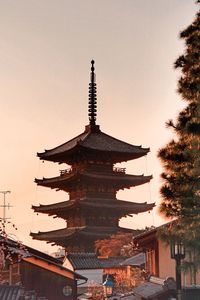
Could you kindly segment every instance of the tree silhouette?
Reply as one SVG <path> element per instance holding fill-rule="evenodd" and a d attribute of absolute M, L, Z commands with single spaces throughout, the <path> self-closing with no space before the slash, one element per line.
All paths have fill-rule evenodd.
<path fill-rule="evenodd" d="M 181 76 L 178 82 L 178 92 L 185 103 L 185 108 L 179 114 L 175 121 L 169 120 L 166 125 L 173 130 L 175 134 L 175 138 L 168 143 L 164 148 L 160 149 L 158 155 L 164 167 L 164 171 L 161 175 L 163 182 L 160 192 L 161 192 L 162 200 L 160 207 L 160 211 L 166 218 L 176 219 L 176 221 L 166 228 L 165 233 L 166 237 L 173 239 L 183 239 L 189 251 L 193 252 L 193 261 L 200 257 L 200 233 L 198 229 L 200 220 L 200 11 L 198 11 L 192 24 L 180 33 L 180 38 L 185 41 L 185 52 L 176 61 L 174 65 L 176 69 L 181 69 Z M 198 6 L 200 1 L 196 1 Z"/>

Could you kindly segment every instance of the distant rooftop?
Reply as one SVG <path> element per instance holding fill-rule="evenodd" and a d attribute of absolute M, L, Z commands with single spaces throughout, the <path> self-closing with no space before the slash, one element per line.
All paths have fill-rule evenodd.
<path fill-rule="evenodd" d="M 142 266 L 145 262 L 145 257 L 144 253 L 140 253 L 128 258 L 126 257 L 121 256 L 115 257 L 97 257 L 97 254 L 93 253 L 69 253 L 67 256 L 72 265 L 75 270 L 88 269 L 99 269 L 110 268 L 128 266 L 133 266 L 138 267 Z"/>
<path fill-rule="evenodd" d="M 73 267 L 75 270 L 88 269 L 101 269 L 102 267 L 102 266 L 95 253 L 71 253 L 67 255 L 67 257 L 73 266 Z"/>

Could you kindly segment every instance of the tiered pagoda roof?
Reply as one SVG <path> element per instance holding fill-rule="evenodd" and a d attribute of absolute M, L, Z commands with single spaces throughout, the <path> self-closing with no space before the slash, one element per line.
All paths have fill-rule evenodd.
<path fill-rule="evenodd" d="M 81 209 L 87 211 L 91 209 L 100 209 L 104 208 L 110 214 L 116 214 L 121 215 L 121 217 L 128 215 L 141 213 L 142 212 L 151 210 L 154 206 L 154 204 L 147 204 L 147 202 L 140 203 L 114 199 L 86 198 L 81 199 L 75 199 L 47 205 L 32 206 L 35 212 L 49 214 L 47 215 L 65 219 L 74 209 Z"/>
<path fill-rule="evenodd" d="M 33 206 L 34 211 L 38 213 L 43 213 L 66 220 L 67 228 L 46 232 L 30 233 L 34 239 L 42 240 L 66 247 L 68 251 L 94 251 L 94 242 L 99 239 L 105 239 L 120 231 L 127 232 L 133 232 L 133 230 L 119 227 L 119 220 L 124 217 L 151 210 L 154 206 L 154 203 L 148 204 L 146 202 L 140 203 L 131 202 L 117 199 L 116 194 L 120 189 L 129 188 L 149 182 L 153 176 L 136 175 L 126 174 L 125 168 L 115 168 L 113 164 L 135 159 L 145 155 L 149 152 L 149 148 L 144 148 L 129 144 L 104 133 L 96 123 L 96 86 L 94 68 L 94 61 L 92 61 L 91 74 L 91 81 L 89 85 L 89 125 L 86 126 L 84 132 L 74 138 L 63 144 L 50 150 L 46 150 L 42 153 L 38 153 L 38 157 L 42 160 L 50 161 L 60 163 L 65 163 L 72 166 L 68 169 L 60 171 L 60 176 L 50 178 L 34 179 L 38 185 L 58 190 L 63 190 L 69 194 L 69 200 L 53 204 L 45 205 Z"/>
<path fill-rule="evenodd" d="M 49 243 L 53 243 L 53 244 L 62 246 L 66 248 L 74 244 L 76 240 L 80 244 L 84 241 L 88 240 L 87 241 L 88 246 L 90 245 L 90 241 L 92 241 L 100 239 L 107 239 L 111 237 L 113 235 L 118 233 L 119 232 L 130 233 L 134 233 L 133 229 L 124 228 L 120 227 L 109 227 L 103 226 L 105 227 L 93 226 L 81 226 L 83 227 L 77 226 L 79 227 L 73 227 L 60 229 L 52 231 L 46 232 L 31 233 L 31 235 L 34 239 L 47 241 Z"/>
<path fill-rule="evenodd" d="M 87 184 L 95 184 L 95 183 L 99 185 L 106 180 L 106 184 L 111 186 L 117 190 L 124 188 L 128 188 L 140 185 L 149 182 L 152 178 L 152 176 L 137 175 L 121 174 L 116 172 L 112 172 L 111 174 L 101 174 L 97 172 L 83 171 L 78 171 L 76 172 L 71 172 L 57 177 L 51 178 L 36 179 L 35 182 L 39 185 L 58 189 L 63 190 L 67 192 L 70 192 L 78 182 L 83 182 Z"/>
<path fill-rule="evenodd" d="M 79 155 L 79 160 L 95 157 L 96 160 L 99 155 L 103 161 L 108 161 L 114 163 L 126 161 L 142 157 L 148 153 L 150 149 L 148 148 L 143 148 L 140 146 L 135 146 L 112 137 L 109 135 L 101 131 L 99 125 L 89 125 L 85 126 L 85 131 L 76 137 L 65 143 L 61 145 L 50 150 L 46 150 L 42 153 L 38 153 L 39 158 L 42 160 L 52 161 L 54 162 L 71 164 L 77 161 L 77 152 Z"/>

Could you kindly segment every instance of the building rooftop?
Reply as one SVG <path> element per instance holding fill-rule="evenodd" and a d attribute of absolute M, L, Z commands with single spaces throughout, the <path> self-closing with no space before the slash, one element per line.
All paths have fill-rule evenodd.
<path fill-rule="evenodd" d="M 141 266 L 145 263 L 145 255 L 142 253 L 140 253 L 128 258 L 123 256 L 111 257 L 97 257 L 97 254 L 93 253 L 70 253 L 66 255 L 75 270 L 86 269 L 100 269 L 130 266 L 140 267 Z"/>
<path fill-rule="evenodd" d="M 46 150 L 42 153 L 38 153 L 39 158 L 43 160 L 47 160 L 57 162 L 65 162 L 70 164 L 72 157 L 75 153 L 79 151 L 86 152 L 91 151 L 95 151 L 96 156 L 98 151 L 100 155 L 103 153 L 113 153 L 113 157 L 110 155 L 110 160 L 114 162 L 127 161 L 125 160 L 135 159 L 141 157 L 145 155 L 149 152 L 149 148 L 143 148 L 139 146 L 132 145 L 115 138 L 103 132 L 96 126 L 97 130 L 93 131 L 91 126 L 86 126 L 86 130 L 84 132 L 67 142 L 50 150 Z M 119 157 L 116 159 L 116 155 Z"/>
<path fill-rule="evenodd" d="M 135 255 L 124 260 L 121 264 L 122 265 L 127 265 L 140 267 L 145 264 L 145 255 L 142 251 L 141 253 L 139 253 Z"/>
<path fill-rule="evenodd" d="M 114 257 L 102 258 L 100 257 L 99 259 L 103 268 L 112 268 L 121 266 L 123 267 L 122 263 L 127 257 L 120 256 L 118 257 Z"/>
<path fill-rule="evenodd" d="M 117 233 L 118 232 L 125 232 L 132 233 L 135 231 L 132 229 L 124 228 L 120 227 L 90 226 L 84 226 L 80 227 L 73 227 L 60 229 L 46 232 L 31 233 L 30 235 L 34 238 L 32 239 L 43 240 L 48 241 L 48 242 L 64 246 L 66 246 L 69 241 L 75 239 L 73 238 L 80 239 L 86 237 L 88 238 L 86 239 L 91 239 L 95 238 L 96 240 L 99 239 L 103 239 L 108 238 L 112 235 Z"/>
<path fill-rule="evenodd" d="M 70 273 L 73 273 L 76 278 L 79 279 L 83 279 L 85 280 L 86 278 L 62 266 L 62 260 L 59 259 L 45 253 L 38 250 L 22 244 L 22 242 L 19 246 L 19 243 L 10 239 L 6 239 L 5 243 L 6 245 L 7 250 L 8 249 L 10 253 L 15 254 L 19 254 L 21 258 L 25 261 L 31 261 L 32 258 L 35 258 L 37 260 L 41 260 L 45 262 L 46 264 L 56 266 L 54 267 L 62 270 Z M 3 237 L 1 235 L 0 237 L 0 241 L 4 241 Z M 0 300 L 2 300 L 1 297 Z"/>
<path fill-rule="evenodd" d="M 149 300 L 152 299 L 169 299 L 171 295 L 172 296 L 175 295 L 176 285 L 174 279 L 170 277 L 165 280 L 157 277 L 151 276 L 149 279 L 149 281 L 144 283 L 133 289 L 133 292 L 135 296 L 139 297 L 139 299 Z"/>
<path fill-rule="evenodd" d="M 69 253 L 67 256 L 72 265 L 75 270 L 88 269 L 101 269 L 102 267 L 101 263 L 100 262 L 95 253 Z"/>
<path fill-rule="evenodd" d="M 97 172 L 85 171 L 78 171 L 76 172 L 51 178 L 35 179 L 35 181 L 38 185 L 58 189 L 64 190 L 68 192 L 72 189 L 73 186 L 77 184 L 78 181 L 81 181 L 91 183 L 97 182 L 101 183 L 106 181 L 108 185 L 112 185 L 114 188 L 118 189 L 125 188 L 129 188 L 134 186 L 138 186 L 148 182 L 152 179 L 152 176 L 137 175 L 123 174 L 122 175 L 118 174 L 110 173 L 112 174 L 102 174 Z"/>
<path fill-rule="evenodd" d="M 46 213 L 50 215 L 56 215 L 59 217 L 61 217 L 65 215 L 67 211 L 70 211 L 74 209 L 80 208 L 84 209 L 91 208 L 96 208 L 109 209 L 113 211 L 126 212 L 129 214 L 135 214 L 146 211 L 150 210 L 154 207 L 154 203 L 148 204 L 146 202 L 140 203 L 127 201 L 123 200 L 109 199 L 90 198 L 86 198 L 84 199 L 77 199 L 69 200 L 57 203 L 46 205 L 32 206 L 32 208 L 36 212 Z"/>
<path fill-rule="evenodd" d="M 14 285 L 8 285 L 0 284 L 0 299 L 3 300 L 20 300 L 20 298 L 22 294 L 22 288 L 20 286 Z"/>

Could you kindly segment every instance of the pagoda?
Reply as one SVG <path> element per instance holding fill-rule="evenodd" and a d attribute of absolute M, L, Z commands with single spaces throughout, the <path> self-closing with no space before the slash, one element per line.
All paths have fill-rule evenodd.
<path fill-rule="evenodd" d="M 94 61 L 92 60 L 89 88 L 89 104 L 88 109 L 89 123 L 85 128 L 84 132 L 63 144 L 45 152 L 37 154 L 40 159 L 53 162 L 62 163 L 66 163 L 70 168 L 61 171 L 59 176 L 52 178 L 35 179 L 37 185 L 67 192 L 69 196 L 69 200 L 57 203 L 47 205 L 31 206 L 36 213 L 43 213 L 66 220 L 66 228 L 46 232 L 30 233 L 34 239 L 41 240 L 64 247 L 67 251 L 74 252 L 94 252 L 94 244 L 96 240 L 108 238 L 112 235 L 118 232 L 133 232 L 133 230 L 125 228 L 119 227 L 119 220 L 123 217 L 148 211 L 154 207 L 154 203 L 149 204 L 145 203 L 138 203 L 116 199 L 116 195 L 119 190 L 144 184 L 150 181 L 153 176 L 135 175 L 126 174 L 125 168 L 116 168 L 115 164 L 139 158 L 145 155 L 149 152 L 149 148 L 144 148 L 126 143 L 102 132 L 96 123 L 97 107 L 96 84 L 94 68 Z"/>

